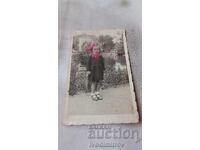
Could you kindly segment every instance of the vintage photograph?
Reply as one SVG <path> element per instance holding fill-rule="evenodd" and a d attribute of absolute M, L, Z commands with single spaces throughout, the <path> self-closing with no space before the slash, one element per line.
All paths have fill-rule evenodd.
<path fill-rule="evenodd" d="M 136 102 L 129 58 L 127 46 L 125 30 L 102 30 L 100 31 L 78 31 L 73 34 L 72 40 L 71 57 L 69 60 L 70 68 L 67 75 L 68 79 L 66 95 L 66 100 L 64 120 L 64 125 L 71 125 L 113 123 L 137 123 L 139 119 Z"/>

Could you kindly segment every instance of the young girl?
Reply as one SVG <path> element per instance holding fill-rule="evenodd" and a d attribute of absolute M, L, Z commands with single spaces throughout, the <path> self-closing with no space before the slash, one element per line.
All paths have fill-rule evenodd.
<path fill-rule="evenodd" d="M 103 79 L 105 67 L 104 64 L 104 59 L 102 55 L 100 53 L 100 48 L 98 46 L 94 45 L 92 48 L 92 51 L 90 56 L 89 59 L 87 67 L 88 72 L 89 76 L 89 80 L 92 82 L 91 87 L 91 96 L 93 100 L 98 101 L 96 100 L 101 100 L 103 99 L 101 95 L 100 94 L 100 81 L 104 80 Z"/>

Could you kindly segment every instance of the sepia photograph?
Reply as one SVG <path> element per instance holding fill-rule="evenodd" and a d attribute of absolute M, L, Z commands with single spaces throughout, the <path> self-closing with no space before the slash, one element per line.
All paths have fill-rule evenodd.
<path fill-rule="evenodd" d="M 102 30 L 100 31 L 78 31 L 74 33 L 72 39 L 71 56 L 69 60 L 70 69 L 67 75 L 68 80 L 67 81 L 66 102 L 65 106 L 64 123 L 66 125 L 98 124 L 121 123 L 137 123 L 139 119 L 134 89 L 127 45 L 125 30 Z"/>

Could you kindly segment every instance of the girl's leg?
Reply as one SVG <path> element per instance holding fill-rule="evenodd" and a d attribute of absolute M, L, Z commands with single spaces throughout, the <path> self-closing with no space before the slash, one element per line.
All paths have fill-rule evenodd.
<path fill-rule="evenodd" d="M 101 95 L 100 94 L 100 85 L 101 87 L 100 82 L 97 82 L 96 85 L 96 93 L 95 93 L 98 99 L 101 100 L 103 99 Z"/>
<path fill-rule="evenodd" d="M 95 93 L 96 83 L 94 82 L 92 82 L 91 87 L 91 92 L 94 93 Z"/>
<path fill-rule="evenodd" d="M 100 90 L 100 82 L 98 82 L 100 81 L 96 82 L 96 91 L 99 92 Z"/>
<path fill-rule="evenodd" d="M 95 94 L 96 82 L 92 82 L 91 87 L 91 96 L 93 100 L 98 100 L 96 95 Z"/>

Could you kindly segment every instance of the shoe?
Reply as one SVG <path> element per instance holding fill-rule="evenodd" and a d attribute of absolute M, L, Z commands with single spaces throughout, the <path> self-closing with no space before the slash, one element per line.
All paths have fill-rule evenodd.
<path fill-rule="evenodd" d="M 103 100 L 103 97 L 99 94 L 101 93 L 97 92 L 95 94 L 98 100 Z"/>
<path fill-rule="evenodd" d="M 96 95 L 95 94 L 91 94 L 91 96 L 92 100 L 97 101 L 98 99 Z"/>

